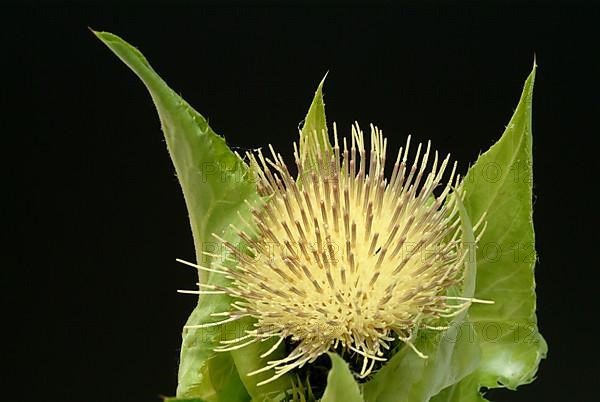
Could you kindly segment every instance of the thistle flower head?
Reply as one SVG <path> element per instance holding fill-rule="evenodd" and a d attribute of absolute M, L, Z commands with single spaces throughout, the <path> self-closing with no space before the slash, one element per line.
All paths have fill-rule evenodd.
<path fill-rule="evenodd" d="M 368 376 L 377 361 L 383 361 L 392 340 L 399 339 L 425 358 L 413 345 L 414 336 L 420 328 L 440 329 L 439 320 L 464 310 L 472 300 L 448 296 L 448 288 L 460 282 L 464 256 L 456 198 L 451 192 L 460 186 L 455 163 L 450 166 L 449 156 L 442 159 L 427 145 L 411 146 L 410 137 L 398 153 L 389 178 L 385 174 L 387 141 L 376 127 L 371 126 L 370 149 L 366 150 L 363 132 L 355 124 L 351 138 L 340 141 L 334 132 L 334 146 L 319 145 L 316 133 L 300 140 L 316 143 L 317 152 L 301 153 L 294 143 L 297 177 L 293 176 L 281 156 L 271 148 L 269 158 L 259 151 L 248 155 L 258 181 L 258 190 L 264 201 L 263 205 L 252 208 L 251 230 L 236 230 L 247 246 L 246 252 L 219 238 L 236 258 L 237 264 L 231 269 L 222 264 L 212 268 L 197 267 L 230 276 L 231 285 L 221 288 L 207 285 L 199 293 L 226 293 L 234 297 L 230 310 L 217 314 L 226 318 L 203 326 L 217 325 L 249 316 L 256 319 L 255 327 L 240 338 L 224 342 L 217 350 L 225 351 L 243 347 L 251 343 L 274 337 L 278 340 L 262 357 L 266 357 L 287 339 L 295 346 L 286 358 L 266 362 L 265 367 L 251 374 L 274 369 L 274 375 L 264 383 L 275 379 L 291 370 L 312 362 L 323 353 L 341 346 L 362 357 L 361 377 Z"/>

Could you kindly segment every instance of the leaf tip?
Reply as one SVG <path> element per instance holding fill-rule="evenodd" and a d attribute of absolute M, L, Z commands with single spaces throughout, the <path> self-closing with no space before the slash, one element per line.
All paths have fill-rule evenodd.
<path fill-rule="evenodd" d="M 322 95 L 322 89 L 324 85 L 325 81 L 328 76 L 329 72 L 329 70 L 327 70 L 324 75 L 318 86 L 317 91 L 319 94 L 319 91 Z"/>
<path fill-rule="evenodd" d="M 96 30 L 90 27 L 88 27 L 88 28 L 92 34 L 93 34 L 105 44 L 112 39 L 118 38 L 117 36 L 109 32 Z"/>
<path fill-rule="evenodd" d="M 534 83 L 537 69 L 538 66 L 537 61 L 537 57 L 535 53 L 534 52 L 533 59 L 533 64 L 532 69 L 526 81 L 525 85 L 530 85 L 530 90 L 531 92 Z"/>
<path fill-rule="evenodd" d="M 97 38 L 98 38 L 101 42 L 110 47 L 109 42 L 113 41 L 116 39 L 120 39 L 119 37 L 109 32 L 96 30 L 91 27 L 88 26 L 88 30 Z"/>

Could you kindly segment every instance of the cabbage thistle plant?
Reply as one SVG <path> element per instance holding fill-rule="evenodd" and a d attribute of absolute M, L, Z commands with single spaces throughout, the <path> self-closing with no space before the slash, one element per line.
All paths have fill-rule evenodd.
<path fill-rule="evenodd" d="M 461 178 L 452 159 L 435 151 L 430 142 L 418 144 L 409 137 L 399 150 L 390 150 L 382 131 L 371 125 L 367 135 L 357 123 L 345 135 L 326 123 L 321 81 L 296 142 L 292 143 L 295 161 L 287 161 L 271 146 L 241 155 L 233 152 L 200 115 L 163 82 L 140 52 L 113 34 L 95 32 L 98 37 L 141 78 L 153 98 L 189 212 L 197 261 L 183 263 L 198 270 L 199 280 L 195 288 L 179 292 L 198 295 L 198 303 L 184 327 L 177 396 L 169 401 L 364 401 L 368 402 L 483 401 L 482 390 L 499 387 L 514 388 L 532 381 L 548 347 L 537 329 L 533 269 L 536 262 L 532 219 L 531 106 L 535 67 L 527 80 L 519 104 L 502 137 Z"/>

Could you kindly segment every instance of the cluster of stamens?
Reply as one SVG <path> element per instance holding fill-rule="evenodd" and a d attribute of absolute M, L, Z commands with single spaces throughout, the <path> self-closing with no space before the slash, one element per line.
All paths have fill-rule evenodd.
<path fill-rule="evenodd" d="M 385 361 L 385 352 L 395 338 L 402 341 L 422 357 L 427 358 L 412 344 L 416 333 L 421 328 L 442 329 L 441 320 L 465 310 L 474 299 L 448 296 L 448 289 L 460 282 L 466 253 L 461 237 L 461 226 L 456 203 L 460 181 L 454 162 L 445 185 L 440 184 L 449 164 L 449 155 L 442 160 L 426 146 L 418 145 L 412 164 L 409 163 L 410 137 L 398 153 L 389 181 L 384 175 L 387 141 L 376 127 L 371 126 L 371 144 L 368 156 L 362 131 L 355 125 L 349 142 L 344 137 L 341 148 L 334 128 L 334 147 L 319 146 L 317 154 L 301 153 L 294 143 L 297 177 L 291 174 L 281 156 L 270 147 L 271 156 L 267 157 L 260 151 L 248 154 L 252 171 L 257 175 L 258 190 L 264 201 L 261 205 L 251 205 L 252 218 L 243 230 L 233 228 L 246 245 L 244 251 L 215 235 L 235 258 L 236 265 L 215 262 L 209 267 L 193 265 L 198 268 L 227 276 L 232 281 L 228 287 L 200 284 L 199 294 L 229 294 L 233 299 L 230 310 L 213 314 L 225 318 L 219 321 L 191 327 L 205 327 L 224 324 L 245 317 L 254 317 L 256 325 L 236 339 L 227 340 L 216 350 L 223 351 L 241 348 L 249 344 L 274 338 L 278 341 L 261 356 L 265 359 L 287 339 L 294 347 L 286 358 L 264 362 L 265 366 L 249 375 L 273 369 L 275 374 L 263 383 L 269 382 L 296 368 L 312 362 L 323 353 L 340 346 L 362 357 L 361 378 L 370 374 L 376 361 Z M 313 133 L 313 137 L 301 140 L 315 142 L 319 133 Z"/>

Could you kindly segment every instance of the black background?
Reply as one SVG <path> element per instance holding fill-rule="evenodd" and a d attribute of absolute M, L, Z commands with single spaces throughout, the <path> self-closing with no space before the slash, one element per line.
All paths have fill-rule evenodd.
<path fill-rule="evenodd" d="M 497 401 L 592 401 L 598 374 L 597 342 L 593 325 L 597 319 L 597 242 L 595 205 L 599 54 L 597 35 L 598 7 L 583 3 L 566 2 L 559 4 L 500 2 L 485 3 L 444 1 L 343 6 L 295 3 L 286 6 L 269 3 L 196 4 L 176 2 L 170 5 L 140 4 L 84 7 L 73 3 L 1 7 L 2 63 L 3 214 L 6 250 L 2 271 L 3 332 L 11 337 L 2 347 L 3 395 L 10 401 L 158 401 L 158 395 L 175 393 L 180 329 L 194 304 L 193 297 L 176 294 L 176 288 L 192 288 L 196 273 L 175 263 L 175 258 L 194 259 L 185 207 L 150 98 L 137 78 L 88 31 L 87 27 L 115 32 L 142 50 L 165 80 L 208 119 L 214 129 L 241 150 L 272 143 L 287 156 L 319 79 L 329 70 L 325 91 L 328 118 L 346 133 L 353 121 L 379 124 L 395 149 L 410 132 L 419 140 L 431 139 L 437 149 L 454 154 L 463 171 L 500 136 L 513 111 L 536 54 L 539 67 L 535 88 L 534 115 L 535 220 L 539 263 L 536 270 L 540 327 L 549 344 L 549 358 L 542 363 L 537 381 L 516 391 L 493 391 L 487 395 Z"/>

